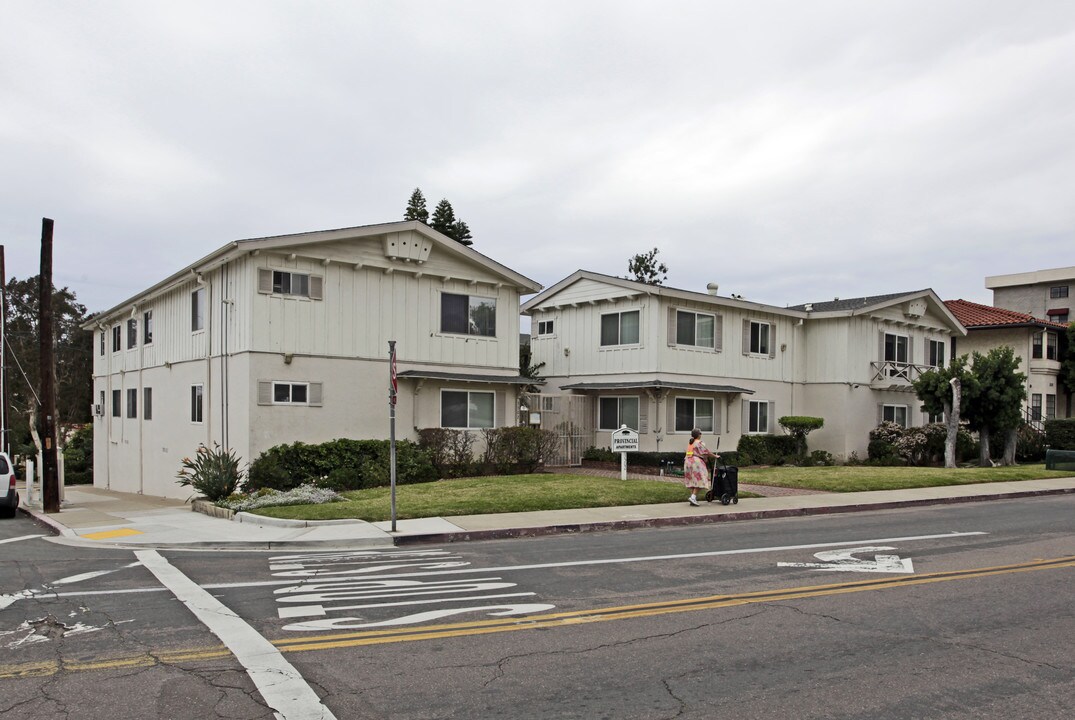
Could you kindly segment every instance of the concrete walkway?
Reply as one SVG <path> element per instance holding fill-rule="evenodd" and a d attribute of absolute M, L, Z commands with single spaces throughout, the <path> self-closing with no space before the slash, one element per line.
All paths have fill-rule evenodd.
<path fill-rule="evenodd" d="M 843 493 L 813 492 L 741 499 L 738 504 L 701 503 L 699 508 L 680 503 L 518 513 L 459 516 L 398 521 L 393 533 L 390 521 L 373 523 L 355 520 L 317 522 L 285 521 L 240 513 L 230 520 L 192 512 L 191 505 L 181 501 L 117 492 L 86 486 L 68 486 L 60 513 L 44 514 L 39 505 L 19 508 L 55 532 L 54 542 L 98 547 L 204 549 L 371 548 L 416 543 L 438 543 L 527 536 L 812 515 L 1066 494 L 1075 494 L 1075 477 L 901 490 Z M 756 486 L 760 492 L 772 492 L 771 486 Z"/>

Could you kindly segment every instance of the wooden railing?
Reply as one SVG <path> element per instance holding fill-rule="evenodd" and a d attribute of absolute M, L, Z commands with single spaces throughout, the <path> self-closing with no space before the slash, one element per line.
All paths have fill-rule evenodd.
<path fill-rule="evenodd" d="M 902 381 L 909 383 L 918 378 L 921 374 L 934 368 L 929 366 L 891 361 L 875 361 L 870 363 L 873 373 L 870 383 L 885 382 L 897 382 Z"/>

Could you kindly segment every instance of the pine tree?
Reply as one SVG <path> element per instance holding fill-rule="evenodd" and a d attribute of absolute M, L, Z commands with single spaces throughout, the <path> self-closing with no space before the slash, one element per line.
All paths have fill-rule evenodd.
<path fill-rule="evenodd" d="M 429 214 L 426 205 L 426 200 L 419 187 L 415 188 L 411 196 L 405 211 L 404 220 L 415 220 L 428 225 Z"/>
<path fill-rule="evenodd" d="M 664 263 L 655 260 L 659 250 L 655 248 L 647 253 L 641 253 L 632 257 L 628 264 L 628 270 L 634 277 L 626 277 L 639 282 L 660 286 L 667 277 L 668 268 Z"/>
<path fill-rule="evenodd" d="M 470 232 L 469 227 L 466 222 L 459 220 L 453 225 L 451 237 L 465 246 L 473 245 L 472 236 Z"/>
<path fill-rule="evenodd" d="M 457 221 L 451 203 L 446 199 L 442 199 L 437 205 L 433 213 L 430 223 L 430 227 L 454 239 L 455 226 Z"/>

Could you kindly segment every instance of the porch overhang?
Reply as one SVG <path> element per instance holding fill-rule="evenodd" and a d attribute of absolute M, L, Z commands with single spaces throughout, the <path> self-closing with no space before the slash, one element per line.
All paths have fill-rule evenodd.
<path fill-rule="evenodd" d="M 441 380 L 455 382 L 517 385 L 539 385 L 544 384 L 546 380 L 529 378 L 520 375 L 508 376 L 481 374 L 455 373 L 450 372 L 415 370 L 407 370 L 397 374 L 398 379 Z"/>
<path fill-rule="evenodd" d="M 560 386 L 564 390 L 590 391 L 651 389 L 656 390 L 687 390 L 713 393 L 754 394 L 755 391 L 735 386 L 659 380 L 644 380 L 640 381 L 605 382 L 577 383 Z"/>

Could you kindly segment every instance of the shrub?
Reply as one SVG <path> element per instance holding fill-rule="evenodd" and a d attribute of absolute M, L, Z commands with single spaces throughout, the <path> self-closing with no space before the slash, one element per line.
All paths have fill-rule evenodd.
<path fill-rule="evenodd" d="M 257 508 L 275 506 L 321 504 L 343 500 L 335 491 L 310 485 L 303 485 L 287 491 L 265 490 L 258 491 L 252 495 L 233 495 L 215 502 L 218 506 L 237 511 L 246 511 Z"/>
<path fill-rule="evenodd" d="M 248 481 L 244 489 L 250 491 L 262 488 L 289 490 L 304 484 L 315 484 L 368 487 L 387 485 L 390 481 L 390 442 L 386 440 L 367 440 L 337 439 L 324 443 L 313 445 L 300 442 L 276 446 L 266 451 L 252 463 Z M 410 441 L 403 440 L 396 443 L 397 457 L 397 484 L 431 481 L 437 476 L 426 452 Z"/>
<path fill-rule="evenodd" d="M 1045 432 L 1045 443 L 1050 449 L 1067 450 L 1075 450 L 1075 418 L 1068 419 L 1049 419 L 1044 422 Z"/>
<path fill-rule="evenodd" d="M 811 466 L 831 466 L 835 465 L 835 460 L 830 452 L 822 450 L 815 450 L 810 453 L 807 464 Z"/>
<path fill-rule="evenodd" d="M 531 473 L 558 449 L 559 439 L 552 431 L 526 427 L 506 427 L 482 430 L 485 443 L 484 462 L 500 473 L 509 473 L 514 472 Z"/>
<path fill-rule="evenodd" d="M 770 435 L 745 435 L 740 438 L 737 449 L 738 462 L 742 465 L 782 465 L 798 457 L 799 444 L 798 439 L 792 436 Z"/>
<path fill-rule="evenodd" d="M 823 418 L 810 416 L 783 416 L 778 419 L 778 422 L 785 431 L 791 436 L 795 438 L 799 449 L 799 454 L 805 455 L 807 450 L 807 435 L 814 430 L 822 428 L 824 424 Z"/>
<path fill-rule="evenodd" d="M 442 428 L 428 428 L 419 430 L 419 445 L 427 454 L 437 476 L 442 478 L 459 477 L 470 474 L 473 467 L 473 448 L 474 436 L 467 431 Z"/>
<path fill-rule="evenodd" d="M 93 424 L 87 424 L 78 429 L 71 437 L 65 445 L 63 450 L 64 464 L 64 481 L 66 485 L 87 484 L 93 484 Z"/>
<path fill-rule="evenodd" d="M 212 450 L 200 444 L 193 458 L 186 457 L 181 461 L 182 467 L 177 476 L 180 486 L 189 486 L 214 503 L 233 494 L 239 486 L 244 472 L 239 467 L 240 461 L 233 451 L 221 449 L 215 442 Z"/>

